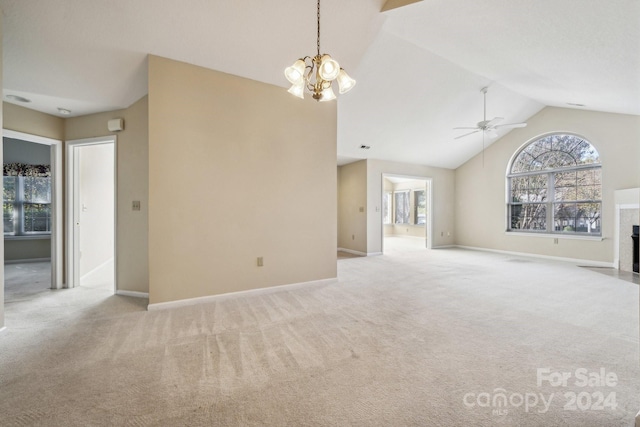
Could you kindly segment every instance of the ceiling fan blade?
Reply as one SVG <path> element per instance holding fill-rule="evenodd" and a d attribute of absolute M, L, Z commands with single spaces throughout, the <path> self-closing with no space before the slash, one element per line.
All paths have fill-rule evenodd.
<path fill-rule="evenodd" d="M 474 127 L 456 127 L 452 129 L 455 130 L 469 130 L 476 129 L 477 131 L 478 127 L 476 126 L 472 126 Z"/>
<path fill-rule="evenodd" d="M 472 134 L 474 134 L 480 131 L 480 129 L 477 129 L 473 131 L 456 137 L 453 139 L 457 139 L 456 140 Z"/>
<path fill-rule="evenodd" d="M 489 127 L 493 127 L 497 123 L 505 119 L 501 117 L 496 117 L 490 120 L 491 121 L 486 122 L 485 126 Z"/>
<path fill-rule="evenodd" d="M 527 126 L 527 123 L 510 123 L 512 124 L 508 124 L 496 125 L 495 128 L 523 128 Z"/>

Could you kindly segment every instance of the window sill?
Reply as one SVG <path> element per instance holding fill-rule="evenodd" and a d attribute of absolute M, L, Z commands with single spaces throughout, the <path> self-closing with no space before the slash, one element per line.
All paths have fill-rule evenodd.
<path fill-rule="evenodd" d="M 47 240 L 51 239 L 51 235 L 49 234 L 37 234 L 33 235 L 20 235 L 22 236 L 6 235 L 4 236 L 4 240 Z"/>
<path fill-rule="evenodd" d="M 506 231 L 505 235 L 532 237 L 553 238 L 557 239 L 576 240 L 601 241 L 603 241 L 605 237 L 599 236 L 575 235 L 547 233 L 538 233 L 518 232 Z"/>

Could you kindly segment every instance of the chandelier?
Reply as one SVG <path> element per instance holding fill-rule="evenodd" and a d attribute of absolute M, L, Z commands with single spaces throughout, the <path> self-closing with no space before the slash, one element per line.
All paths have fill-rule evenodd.
<path fill-rule="evenodd" d="M 349 76 L 329 54 L 320 54 L 320 0 L 317 0 L 317 55 L 313 57 L 306 56 L 303 58 L 296 60 L 292 66 L 286 68 L 284 72 L 286 78 L 292 85 L 288 92 L 304 100 L 304 91 L 305 87 L 312 93 L 312 97 L 318 101 L 329 101 L 337 98 L 332 88 L 332 82 L 337 81 L 340 95 L 350 91 L 357 82 Z"/>

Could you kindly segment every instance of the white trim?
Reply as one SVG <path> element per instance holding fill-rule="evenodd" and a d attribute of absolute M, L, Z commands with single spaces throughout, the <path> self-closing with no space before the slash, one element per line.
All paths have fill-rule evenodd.
<path fill-rule="evenodd" d="M 31 235 L 21 235 L 17 236 L 13 235 L 4 235 L 4 240 L 12 241 L 29 240 L 51 240 L 52 237 L 51 234 L 33 234 Z"/>
<path fill-rule="evenodd" d="M 519 236 L 524 237 L 534 237 L 553 238 L 569 240 L 580 240 L 601 241 L 605 240 L 605 237 L 601 236 L 576 235 L 564 234 L 545 233 L 527 232 L 523 232 L 505 231 L 505 235 Z"/>
<path fill-rule="evenodd" d="M 144 292 L 131 291 L 123 290 L 116 290 L 116 295 L 132 297 L 139 298 L 143 298 L 147 299 L 149 298 L 149 294 Z"/>
<path fill-rule="evenodd" d="M 519 252 L 498 250 L 486 248 L 466 246 L 459 245 L 455 245 L 455 247 L 465 249 L 503 254 L 516 256 L 529 257 L 555 261 L 567 262 L 579 265 L 599 267 L 615 268 L 614 264 L 610 262 L 597 261 L 580 259 L 551 256 L 547 255 Z"/>
<path fill-rule="evenodd" d="M 343 248 L 337 248 L 337 252 L 338 251 L 349 253 L 354 255 L 363 256 L 367 256 L 367 253 L 359 251 L 352 250 Z"/>
<path fill-rule="evenodd" d="M 425 233 L 424 238 L 425 242 L 425 246 L 428 250 L 433 248 L 433 244 L 431 236 L 433 236 L 433 224 L 434 220 L 432 212 L 433 212 L 433 191 L 433 177 L 397 174 L 389 172 L 382 172 L 380 181 L 381 197 L 381 207 L 383 204 L 383 200 L 385 192 L 384 185 L 384 180 L 389 177 L 395 177 L 407 179 L 424 181 L 424 187 L 426 199 L 426 210 L 427 214 L 425 226 Z M 384 224 L 384 217 L 381 211 L 380 230 L 381 234 L 380 243 L 381 252 L 368 253 L 367 256 L 372 256 L 383 255 L 384 251 L 384 238 L 385 240 L 384 227 L 387 225 L 394 226 L 397 224 Z M 408 191 L 420 190 L 419 187 Z M 392 196 L 393 204 L 395 201 Z M 421 236 L 412 236 L 415 237 L 423 237 Z"/>
<path fill-rule="evenodd" d="M 146 310 L 151 311 L 189 306 L 235 298 L 240 296 L 269 294 L 283 291 L 284 290 L 311 287 L 323 284 L 337 283 L 337 278 L 331 278 L 291 284 L 280 285 L 264 288 L 253 289 L 220 294 L 165 302 L 149 304 Z"/>
<path fill-rule="evenodd" d="M 118 162 L 117 161 L 117 135 L 108 135 L 106 136 L 73 140 L 66 141 L 66 159 L 67 197 L 66 259 L 67 263 L 66 278 L 66 287 L 72 288 L 80 284 L 79 270 L 76 259 L 80 259 L 77 255 L 78 246 L 77 233 L 74 232 L 76 219 L 79 214 L 73 210 L 78 208 L 76 202 L 79 192 L 78 183 L 74 176 L 77 170 L 77 163 L 78 159 L 74 149 L 78 147 L 105 144 L 113 144 L 114 150 L 114 237 L 113 256 L 114 268 L 114 287 L 113 289 L 114 295 L 117 291 L 117 215 L 118 211 L 117 200 L 118 196 L 117 175 Z"/>
<path fill-rule="evenodd" d="M 62 141 L 50 138 L 21 132 L 8 129 L 3 129 L 2 134 L 3 137 L 22 140 L 36 143 L 44 145 L 53 145 L 60 144 Z"/>
<path fill-rule="evenodd" d="M 614 264 L 615 268 L 619 270 L 620 266 L 620 218 L 622 213 L 621 210 L 634 209 L 640 209 L 640 204 L 615 204 L 614 227 Z"/>
<path fill-rule="evenodd" d="M 4 264 L 14 264 L 27 263 L 46 262 L 50 262 L 52 258 L 33 258 L 31 259 L 24 259 L 10 260 L 6 260 L 5 259 Z"/>
<path fill-rule="evenodd" d="M 52 188 L 51 209 L 52 213 L 51 234 L 51 289 L 59 289 L 64 286 L 63 279 L 63 203 L 63 193 L 62 189 L 63 177 L 63 168 L 62 141 L 54 139 L 7 129 L 2 129 L 2 136 L 4 137 L 26 141 L 50 146 L 51 174 L 53 183 Z"/>

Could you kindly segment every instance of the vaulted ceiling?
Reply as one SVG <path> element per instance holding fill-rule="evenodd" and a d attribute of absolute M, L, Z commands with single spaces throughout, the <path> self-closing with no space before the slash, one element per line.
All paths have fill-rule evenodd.
<path fill-rule="evenodd" d="M 483 118 L 481 88 L 488 86 L 487 117 L 503 116 L 505 122 L 525 121 L 546 106 L 551 106 L 640 115 L 640 2 L 636 0 L 425 0 L 383 12 L 384 0 L 321 0 L 322 51 L 331 54 L 359 83 L 350 93 L 338 97 L 338 162 L 368 157 L 455 168 L 483 149 L 481 133 L 454 141 L 461 132 L 451 130 L 456 126 L 472 126 Z M 0 0 L 3 11 L 4 95 L 20 95 L 33 101 L 25 106 L 57 116 L 59 107 L 71 110 L 73 116 L 127 107 L 146 93 L 146 55 L 150 53 L 284 87 L 288 86 L 282 70 L 299 57 L 316 53 L 316 3 L 312 0 L 279 0 L 270 2 L 254 0 L 99 0 Z"/>

